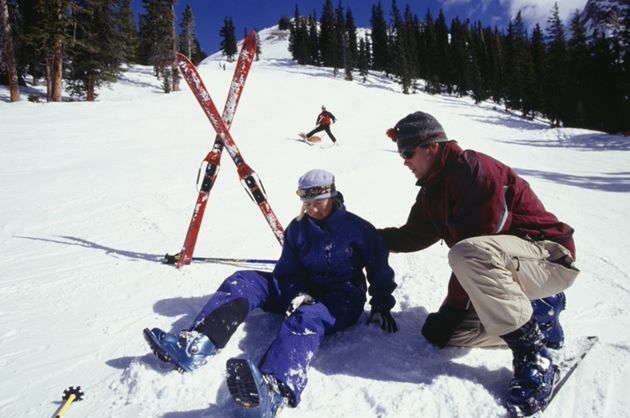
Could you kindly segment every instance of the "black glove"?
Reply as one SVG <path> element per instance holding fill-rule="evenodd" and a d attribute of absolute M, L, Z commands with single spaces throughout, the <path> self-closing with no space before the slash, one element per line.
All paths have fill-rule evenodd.
<path fill-rule="evenodd" d="M 432 313 L 428 315 L 422 329 L 422 333 L 427 340 L 434 345 L 440 348 L 444 348 L 447 344 L 455 330 L 461 323 L 464 319 L 467 313 L 466 310 L 451 308 L 446 306 L 442 306 L 437 313 Z"/>
<path fill-rule="evenodd" d="M 380 324 L 380 328 L 387 333 L 393 333 L 398 331 L 398 327 L 395 320 L 391 314 L 390 310 L 377 307 L 373 306 L 371 310 L 370 315 L 366 323 L 367 324 L 375 323 Z"/>

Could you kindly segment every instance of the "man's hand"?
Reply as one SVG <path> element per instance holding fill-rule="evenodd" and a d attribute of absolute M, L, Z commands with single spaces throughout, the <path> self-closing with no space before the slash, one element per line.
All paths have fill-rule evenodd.
<path fill-rule="evenodd" d="M 380 328 L 387 333 L 394 333 L 398 331 L 398 327 L 394 318 L 389 310 L 382 309 L 378 307 L 373 306 L 371 310 L 370 315 L 366 323 L 367 324 L 375 323 L 380 324 Z"/>
<path fill-rule="evenodd" d="M 447 344 L 456 329 L 464 319 L 467 313 L 466 310 L 451 308 L 443 305 L 438 312 L 429 314 L 426 319 L 422 329 L 422 333 L 429 342 L 440 348 L 444 348 Z"/>
<path fill-rule="evenodd" d="M 315 300 L 311 296 L 307 294 L 299 294 L 292 299 L 285 313 L 285 319 L 290 317 L 302 304 L 314 304 Z"/>

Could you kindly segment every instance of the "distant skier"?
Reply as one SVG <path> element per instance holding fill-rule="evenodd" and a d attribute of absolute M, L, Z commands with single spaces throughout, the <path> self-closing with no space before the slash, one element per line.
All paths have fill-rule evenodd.
<path fill-rule="evenodd" d="M 300 134 L 303 139 L 307 140 L 313 136 L 314 134 L 322 131 L 326 132 L 334 144 L 337 145 L 337 141 L 330 129 L 330 125 L 336 122 L 336 118 L 331 112 L 327 111 L 325 106 L 322 105 L 321 110 L 322 110 L 317 117 L 316 122 L 316 127 L 312 130 L 306 134 Z"/>
<path fill-rule="evenodd" d="M 285 316 L 275 339 L 258 364 L 246 359 L 230 359 L 227 363 L 227 386 L 235 401 L 257 417 L 273 417 L 283 405 L 297 406 L 307 382 L 307 371 L 325 337 L 355 324 L 363 313 L 367 290 L 371 296 L 371 312 L 367 323 L 378 322 L 385 333 L 397 332 L 397 325 L 390 311 L 396 303 L 392 293 L 396 286 L 393 271 L 388 263 L 388 252 L 384 242 L 371 224 L 346 210 L 331 173 L 321 170 L 310 170 L 299 179 L 297 193 L 302 202 L 302 213 L 288 225 L 281 255 L 272 273 L 259 271 L 238 271 L 224 281 L 195 319 L 191 328 L 177 334 L 166 333 L 158 328 L 144 330 L 145 339 L 159 358 L 185 371 L 192 371 L 206 363 L 206 359 L 225 346 L 238 327 L 254 309 L 260 309 Z"/>
<path fill-rule="evenodd" d="M 402 119 L 387 133 L 396 143 L 404 164 L 414 175 L 420 188 L 405 225 L 378 230 L 392 252 L 410 252 L 424 249 L 441 240 L 450 247 L 448 259 L 452 271 L 446 297 L 438 311 L 428 315 L 421 332 L 429 342 L 441 348 L 448 346 L 486 346 L 506 344 L 512 350 L 514 374 L 507 395 L 507 407 L 515 415 L 531 415 L 544 407 L 552 394 L 556 372 L 548 349 L 561 347 L 565 340 L 558 316 L 565 306 L 564 290 L 573 284 L 579 272 L 574 263 L 575 251 L 572 228 L 547 211 L 527 182 L 509 167 L 486 155 L 470 150 L 462 150 L 456 142 L 448 139 L 440 123 L 428 113 L 415 112 Z"/>

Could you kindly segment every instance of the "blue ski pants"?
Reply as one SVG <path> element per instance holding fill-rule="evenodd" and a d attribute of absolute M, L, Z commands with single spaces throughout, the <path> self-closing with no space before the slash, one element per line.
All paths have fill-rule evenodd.
<path fill-rule="evenodd" d="M 259 367 L 262 373 L 272 375 L 291 391 L 290 402 L 292 406 L 296 406 L 307 383 L 307 372 L 321 344 L 326 336 L 355 324 L 363 311 L 366 299 L 365 293 L 357 288 L 357 292 L 329 292 L 318 295 L 315 303 L 302 305 L 288 318 L 283 321 L 274 340 L 260 362 Z M 279 289 L 277 281 L 270 272 L 252 271 L 238 271 L 226 279 L 197 316 L 193 328 L 205 332 L 218 347 L 223 347 L 235 330 L 251 311 L 260 307 L 263 311 L 284 315 L 289 302 Z M 215 339 L 222 340 L 218 345 Z M 212 338 L 216 333 L 219 337 Z"/>

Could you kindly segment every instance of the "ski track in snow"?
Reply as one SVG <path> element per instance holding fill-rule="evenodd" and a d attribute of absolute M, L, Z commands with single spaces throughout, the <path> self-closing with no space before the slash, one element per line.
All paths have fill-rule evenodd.
<path fill-rule="evenodd" d="M 66 417 L 149 417 L 182 418 L 231 416 L 236 410 L 225 385 L 225 360 L 236 355 L 259 360 L 272 340 L 281 319 L 256 311 L 236 333 L 231 343 L 196 373 L 181 375 L 151 355 L 141 335 L 144 327 L 160 327 L 171 332 L 187 327 L 223 279 L 242 267 L 201 262 L 178 270 L 157 261 L 181 248 L 197 193 L 195 182 L 197 168 L 216 136 L 188 89 L 164 96 L 149 67 L 131 67 L 117 84 L 101 89 L 96 103 L 8 103 L 8 89 L 0 86 L 0 203 L 0 415 L 7 418 L 53 416 L 67 387 L 81 385 L 87 396 L 68 410 Z M 587 130 L 548 128 L 543 120 L 525 120 L 490 103 L 474 104 L 470 98 L 401 94 L 398 84 L 383 75 L 371 74 L 365 83 L 334 78 L 330 69 L 298 66 L 290 61 L 285 34 L 269 29 L 262 31 L 262 60 L 254 63 L 231 132 L 245 159 L 262 178 L 271 205 L 285 227 L 301 207 L 294 191 L 300 174 L 315 167 L 332 170 L 351 210 L 379 227 L 403 224 L 418 189 L 384 131 L 405 115 L 420 109 L 433 114 L 462 146 L 490 154 L 513 166 L 531 184 L 548 209 L 575 228 L 580 277 L 567 293 L 568 305 L 562 317 L 568 344 L 580 336 L 596 334 L 601 338 L 545 413 L 545 417 L 629 417 L 630 403 L 623 387 L 630 379 L 630 289 L 628 282 L 630 179 L 627 138 Z M 437 310 L 444 296 L 449 273 L 446 246 L 440 243 L 420 253 L 391 255 L 398 285 L 394 313 L 401 330 L 392 336 L 366 324 L 367 310 L 356 326 L 328 338 L 313 361 L 300 407 L 283 411 L 281 417 L 506 417 L 502 401 L 511 373 L 511 353 L 505 349 L 434 349 L 419 333 L 427 313 Z M 195 254 L 200 256 L 277 259 L 280 249 L 265 220 L 240 185 L 232 162 L 226 154 L 205 214 Z M 323 103 L 339 118 L 332 128 L 340 146 L 331 148 L 309 147 L 290 139 L 298 132 L 309 130 Z M 215 54 L 198 67 L 215 103 L 224 103 L 235 63 L 221 70 L 222 58 Z"/>

